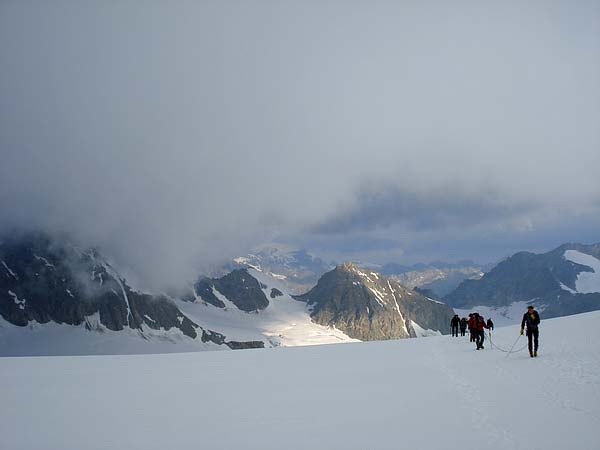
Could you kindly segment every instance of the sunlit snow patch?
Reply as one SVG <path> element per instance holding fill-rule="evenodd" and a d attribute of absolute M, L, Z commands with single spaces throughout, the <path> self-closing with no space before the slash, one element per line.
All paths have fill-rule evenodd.
<path fill-rule="evenodd" d="M 262 289 L 269 301 L 269 305 L 263 310 L 248 313 L 237 308 L 233 302 L 214 288 L 213 294 L 225 304 L 226 308 L 221 308 L 199 302 L 192 303 L 180 301 L 176 304 L 190 319 L 201 326 L 215 330 L 225 335 L 228 340 L 245 341 L 262 340 L 267 347 L 316 345 L 357 341 L 336 328 L 324 326 L 314 323 L 310 316 L 310 308 L 306 303 L 295 300 L 287 293 L 285 288 L 280 281 L 263 272 L 250 268 L 247 272 L 261 283 Z M 277 289 L 284 294 L 275 298 L 269 298 L 272 287 Z"/>
<path fill-rule="evenodd" d="M 436 330 L 426 329 L 422 327 L 415 322 L 411 320 L 411 324 L 416 333 L 417 337 L 421 337 L 438 336 L 442 333 Z"/>

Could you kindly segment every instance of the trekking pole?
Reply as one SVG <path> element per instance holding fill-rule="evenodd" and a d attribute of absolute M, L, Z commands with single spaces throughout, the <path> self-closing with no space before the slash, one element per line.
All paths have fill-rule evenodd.
<path fill-rule="evenodd" d="M 511 353 L 519 340 L 521 336 L 521 334 L 520 333 L 512 346 L 506 356 L 508 359 L 508 357 Z"/>

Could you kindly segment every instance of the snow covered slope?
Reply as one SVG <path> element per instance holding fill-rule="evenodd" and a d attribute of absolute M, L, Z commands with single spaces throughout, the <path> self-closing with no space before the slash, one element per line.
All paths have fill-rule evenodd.
<path fill-rule="evenodd" d="M 155 330 L 142 324 L 140 329 L 111 330 L 102 325 L 97 314 L 86 317 L 85 323 L 78 325 L 60 324 L 53 322 L 42 324 L 33 321 L 24 327 L 14 325 L 0 317 L 0 356 L 32 356 L 166 353 L 211 350 L 225 350 L 229 347 L 186 336 L 177 328 Z M 214 292 L 227 307 L 221 308 L 200 301 L 190 302 L 172 299 L 179 310 L 200 327 L 207 325 L 219 330 L 229 343 L 264 342 L 266 346 L 289 346 L 357 342 L 337 329 L 316 324 L 311 319 L 307 305 L 290 297 L 279 281 L 257 270 L 249 269 L 248 273 L 262 284 L 264 293 L 269 299 L 269 306 L 260 312 L 245 312 L 236 307 L 231 301 L 217 291 Z M 274 298 L 269 297 L 274 288 L 281 294 Z"/>
<path fill-rule="evenodd" d="M 0 241 L 0 356 L 98 355 L 103 354 L 139 354 L 288 345 L 302 345 L 347 342 L 354 341 L 337 330 L 312 323 L 307 305 L 291 298 L 278 280 L 257 270 L 238 269 L 218 280 L 204 279 L 194 284 L 194 289 L 184 287 L 169 296 L 162 293 L 147 293 L 131 287 L 124 277 L 94 248 L 82 249 L 63 237 L 54 237 L 41 232 L 12 236 Z M 201 323 L 222 327 L 228 335 L 200 326 L 189 318 L 187 312 Z"/>
<path fill-rule="evenodd" d="M 236 307 L 231 301 L 217 291 L 212 292 L 225 304 L 225 308 L 220 308 L 210 304 L 202 302 L 198 299 L 195 303 L 178 301 L 177 305 L 186 315 L 199 324 L 210 324 L 213 328 L 218 330 L 230 340 L 243 341 L 264 341 L 267 346 L 292 346 L 326 344 L 356 341 L 337 329 L 317 324 L 311 320 L 309 309 L 305 303 L 293 299 L 286 291 L 283 283 L 260 270 L 249 268 L 248 273 L 262 284 L 262 289 L 269 301 L 268 305 L 265 309 L 254 312 L 245 312 Z M 270 294 L 276 292 L 275 297 Z"/>
<path fill-rule="evenodd" d="M 217 450 L 248 449 L 413 449 L 428 450 L 474 448 L 485 450 L 588 450 L 600 447 L 600 311 L 541 322 L 541 356 L 532 360 L 523 351 L 508 357 L 496 350 L 475 351 L 466 338 L 440 337 L 327 346 L 157 355 L 23 358 L 0 358 L 0 433 L 3 450 L 67 450 L 201 448 Z M 516 326 L 497 330 L 493 337 L 499 346 L 509 347 L 517 335 Z"/>
<path fill-rule="evenodd" d="M 565 259 L 589 268 L 593 270 L 592 272 L 581 272 L 578 274 L 575 282 L 576 286 L 575 292 L 580 293 L 596 293 L 600 292 L 600 260 L 591 255 L 586 254 L 575 250 L 567 250 L 564 255 Z"/>

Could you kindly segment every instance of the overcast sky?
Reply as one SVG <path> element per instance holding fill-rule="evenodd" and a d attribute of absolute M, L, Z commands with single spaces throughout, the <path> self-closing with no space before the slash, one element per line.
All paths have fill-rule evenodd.
<path fill-rule="evenodd" d="M 471 258 L 488 262 L 522 249 L 546 250 L 566 241 L 600 242 L 600 2 L 594 1 L 438 1 L 345 1 L 35 2 L 2 0 L 0 12 L 0 228 L 39 228 L 67 231 L 101 248 L 147 283 L 173 283 L 263 242 L 277 241 L 305 247 L 332 258 L 403 262 Z"/>

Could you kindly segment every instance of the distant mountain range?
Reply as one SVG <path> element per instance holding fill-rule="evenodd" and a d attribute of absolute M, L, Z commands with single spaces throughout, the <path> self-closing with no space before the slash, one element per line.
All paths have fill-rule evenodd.
<path fill-rule="evenodd" d="M 446 331 L 452 309 L 371 272 L 363 278 L 360 270 L 352 265 L 340 266 L 324 274 L 308 297 L 290 295 L 284 283 L 287 278 L 246 261 L 243 266 L 216 278 L 202 277 L 176 297 L 139 291 L 131 287 L 115 267 L 95 249 L 80 248 L 67 240 L 39 233 L 3 239 L 0 244 L 0 355 L 143 353 L 218 349 L 223 346 L 234 349 L 286 345 L 304 345 L 377 339 L 408 338 Z M 293 261 L 316 270 L 323 262 L 303 252 L 294 252 Z M 277 255 L 278 262 L 287 264 L 288 258 Z M 301 279 L 297 272 L 287 265 L 297 280 Z M 331 280 L 336 280 L 330 297 Z M 271 253 L 271 261 L 277 258 Z"/>
<path fill-rule="evenodd" d="M 254 268 L 264 272 L 281 281 L 290 293 L 295 294 L 304 293 L 314 286 L 320 277 L 326 272 L 335 267 L 335 263 L 329 263 L 315 256 L 304 249 L 292 249 L 282 245 L 263 245 L 248 255 L 235 258 L 226 267 L 227 271 L 239 268 Z"/>
<path fill-rule="evenodd" d="M 419 263 L 411 266 L 390 263 L 383 266 L 381 272 L 392 277 L 402 284 L 407 286 L 430 290 L 438 297 L 442 297 L 446 295 L 456 288 L 462 282 L 467 279 L 477 279 L 482 277 L 486 271 L 490 270 L 494 266 L 493 264 L 479 265 L 469 260 L 466 260 L 455 263 L 435 262 L 428 264 Z"/>
<path fill-rule="evenodd" d="M 522 311 L 526 303 L 533 303 L 548 318 L 586 312 L 600 309 L 600 243 L 588 245 L 569 243 L 543 254 L 520 252 L 504 260 L 478 280 L 466 280 L 452 292 L 444 297 L 444 301 L 453 307 L 466 309 L 482 307 L 509 310 L 512 305 L 520 304 Z"/>
<path fill-rule="evenodd" d="M 235 261 L 231 269 L 221 276 L 201 277 L 175 295 L 143 292 L 133 288 L 115 266 L 93 248 L 80 248 L 68 240 L 40 233 L 3 238 L 0 242 L 0 355 L 98 354 L 111 353 L 145 353 L 306 345 L 363 340 L 409 338 L 446 333 L 455 307 L 459 313 L 477 310 L 489 316 L 515 321 L 528 303 L 533 303 L 545 318 L 572 314 L 600 309 L 600 245 L 565 244 L 545 254 L 520 252 L 505 260 L 483 275 L 469 261 L 448 265 L 440 263 L 410 267 L 386 266 L 385 272 L 407 271 L 389 275 L 351 263 L 332 266 L 305 251 L 269 249 Z M 453 271 L 471 279 L 463 280 L 457 288 L 441 299 L 429 286 L 436 281 L 449 279 Z M 431 282 L 428 273 L 433 269 L 441 277 Z M 419 287 L 404 284 L 398 279 L 404 279 Z"/>
<path fill-rule="evenodd" d="M 314 286 L 320 277 L 340 263 L 334 262 L 327 262 L 304 249 L 292 249 L 282 244 L 271 244 L 260 247 L 248 255 L 235 258 L 224 267 L 227 271 L 242 267 L 256 268 L 264 271 L 281 280 L 289 292 L 296 295 L 305 293 Z M 422 263 L 407 265 L 392 263 L 381 265 L 362 262 L 355 262 L 358 266 L 375 270 L 383 275 L 391 277 L 401 284 L 411 288 L 417 287 L 430 290 L 437 296 L 441 297 L 451 292 L 464 280 L 480 278 L 484 272 L 492 268 L 494 264 L 479 265 L 469 260 L 465 260 L 454 263 L 438 261 L 426 264 Z"/>

